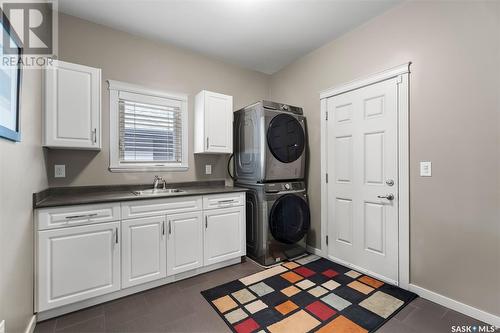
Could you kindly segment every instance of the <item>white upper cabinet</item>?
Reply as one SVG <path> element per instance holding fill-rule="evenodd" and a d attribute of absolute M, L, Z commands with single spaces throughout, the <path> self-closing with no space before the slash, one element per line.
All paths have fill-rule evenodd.
<path fill-rule="evenodd" d="M 203 90 L 195 96 L 195 122 L 194 147 L 195 153 L 214 153 L 231 154 L 233 151 L 233 97 L 213 92 Z"/>
<path fill-rule="evenodd" d="M 45 70 L 44 77 L 44 122 L 43 145 L 52 148 L 83 149 L 101 149 L 101 69 L 60 61 L 55 61 Z"/>

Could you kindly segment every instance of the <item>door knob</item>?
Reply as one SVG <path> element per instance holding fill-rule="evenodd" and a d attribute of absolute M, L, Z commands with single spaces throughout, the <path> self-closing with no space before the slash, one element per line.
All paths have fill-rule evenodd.
<path fill-rule="evenodd" d="M 392 200 L 390 201 L 394 200 L 394 196 L 391 192 L 390 194 L 376 196 L 379 198 L 382 199 Z"/>

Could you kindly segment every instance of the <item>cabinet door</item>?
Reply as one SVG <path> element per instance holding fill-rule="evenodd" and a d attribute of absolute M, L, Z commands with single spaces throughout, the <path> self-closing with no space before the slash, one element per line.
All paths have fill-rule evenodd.
<path fill-rule="evenodd" d="M 99 224 L 42 231 L 38 231 L 38 310 L 43 311 L 119 290 L 120 286 L 120 249 L 119 238 L 120 226 L 119 222 L 112 222 Z"/>
<path fill-rule="evenodd" d="M 127 220 L 122 222 L 122 286 L 125 288 L 166 277 L 166 231 L 165 218 L 161 216 Z"/>
<path fill-rule="evenodd" d="M 52 147 L 88 149 L 101 149 L 101 126 L 100 122 L 101 106 L 101 69 L 59 61 L 54 61 L 54 65 L 45 70 L 45 113 L 44 136 L 44 146 Z"/>
<path fill-rule="evenodd" d="M 167 275 L 173 275 L 203 266 L 203 237 L 202 212 L 191 212 L 189 213 L 172 214 L 167 216 L 168 226 L 167 255 Z"/>
<path fill-rule="evenodd" d="M 233 140 L 233 101 L 231 96 L 205 91 L 205 113 L 204 117 L 205 121 L 206 148 L 206 152 L 215 153 L 232 153 L 233 149 L 232 138 Z"/>
<path fill-rule="evenodd" d="M 245 247 L 245 231 L 243 227 L 245 217 L 244 206 L 222 209 L 215 209 L 204 213 L 205 225 L 204 254 L 204 265 L 209 265 L 239 257 L 245 254 L 244 245 Z"/>

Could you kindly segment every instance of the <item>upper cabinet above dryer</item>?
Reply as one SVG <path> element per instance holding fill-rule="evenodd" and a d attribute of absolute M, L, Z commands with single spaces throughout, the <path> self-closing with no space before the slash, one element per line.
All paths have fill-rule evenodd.
<path fill-rule="evenodd" d="M 213 92 L 203 90 L 195 96 L 195 108 L 194 153 L 212 153 L 231 154 L 233 151 L 233 97 Z"/>
<path fill-rule="evenodd" d="M 43 146 L 52 148 L 101 150 L 101 69 L 60 61 L 55 61 L 44 71 L 44 113 Z"/>

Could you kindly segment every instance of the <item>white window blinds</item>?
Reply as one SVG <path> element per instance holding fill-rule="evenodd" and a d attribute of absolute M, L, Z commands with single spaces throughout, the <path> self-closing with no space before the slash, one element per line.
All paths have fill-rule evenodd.
<path fill-rule="evenodd" d="M 183 143 L 183 131 L 181 103 L 175 100 L 132 93 L 120 92 L 118 101 L 119 119 L 119 156 L 120 162 L 125 163 L 129 162 L 136 163 L 179 163 L 182 161 Z"/>

